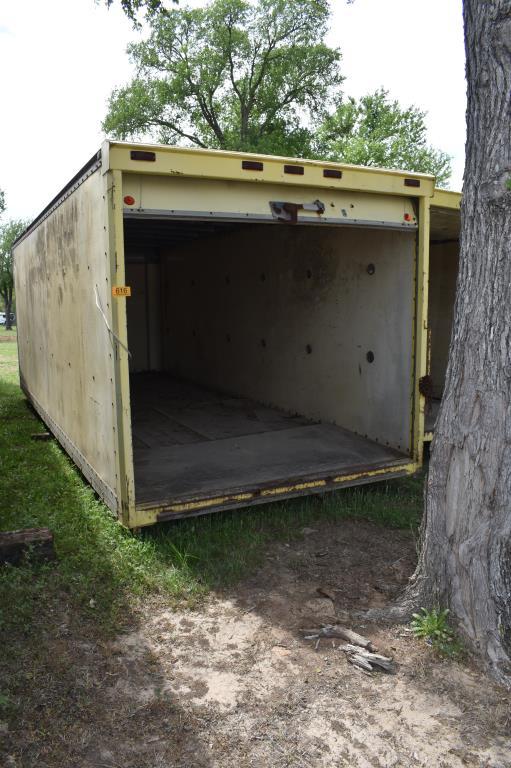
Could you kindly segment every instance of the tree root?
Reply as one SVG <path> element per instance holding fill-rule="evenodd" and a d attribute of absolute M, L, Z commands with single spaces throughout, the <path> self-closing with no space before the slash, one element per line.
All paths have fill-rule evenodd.
<path fill-rule="evenodd" d="M 412 576 L 409 586 L 406 589 L 394 602 L 387 606 L 376 608 L 370 608 L 365 611 L 350 611 L 351 618 L 379 623 L 378 622 L 398 624 L 407 624 L 411 619 L 413 613 L 420 609 L 424 605 L 426 606 L 431 602 L 420 588 L 421 580 Z"/>

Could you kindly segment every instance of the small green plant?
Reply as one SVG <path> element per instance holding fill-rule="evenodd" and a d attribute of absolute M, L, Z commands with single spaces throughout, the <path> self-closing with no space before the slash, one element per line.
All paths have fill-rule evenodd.
<path fill-rule="evenodd" d="M 511 191 L 511 178 L 508 178 L 506 181 L 506 187 L 508 191 Z"/>
<path fill-rule="evenodd" d="M 457 655 L 461 651 L 461 647 L 452 630 L 448 624 L 449 609 L 442 609 L 438 608 L 430 610 L 421 608 L 419 613 L 412 614 L 411 628 L 415 636 L 423 639 L 436 650 L 445 655 Z"/>

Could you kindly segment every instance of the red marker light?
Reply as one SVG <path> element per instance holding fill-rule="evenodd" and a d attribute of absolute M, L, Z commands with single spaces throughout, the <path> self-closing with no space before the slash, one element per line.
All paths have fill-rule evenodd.
<path fill-rule="evenodd" d="M 134 197 L 130 195 L 126 195 L 123 199 L 125 204 L 128 206 L 133 206 L 135 203 L 136 202 Z"/>
<path fill-rule="evenodd" d="M 409 221 L 411 221 L 412 216 L 408 213 L 405 213 L 404 216 L 404 220 L 408 222 Z M 125 200 L 126 202 L 126 197 Z"/>

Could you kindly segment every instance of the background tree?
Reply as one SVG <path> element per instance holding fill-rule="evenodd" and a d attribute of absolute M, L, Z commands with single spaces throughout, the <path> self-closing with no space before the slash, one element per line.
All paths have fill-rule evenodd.
<path fill-rule="evenodd" d="M 382 89 L 357 101 L 341 102 L 340 52 L 324 44 L 330 13 L 328 0 L 216 0 L 198 9 L 162 7 L 158 0 L 130 0 L 129 7 L 135 11 L 145 7 L 150 31 L 149 39 L 128 47 L 138 76 L 127 86 L 112 93 L 103 127 L 108 134 L 121 139 L 149 137 L 164 143 L 186 143 L 199 146 L 295 156 L 320 157 L 349 163 L 398 168 L 436 174 L 439 185 L 445 185 L 450 175 L 450 159 L 446 154 L 427 145 L 425 114 L 415 107 L 403 108 Z"/>
<path fill-rule="evenodd" d="M 164 0 L 120 0 L 121 7 L 128 18 L 134 22 L 135 26 L 138 26 L 137 16 L 141 11 L 145 12 L 148 16 L 162 12 L 166 12 L 166 6 Z M 115 0 L 103 0 L 108 8 L 114 4 Z M 168 0 L 175 4 L 179 4 L 179 0 Z"/>
<path fill-rule="evenodd" d="M 244 0 L 214 0 L 208 6 L 196 9 L 175 9 L 151 16 L 149 39 L 129 46 L 129 53 L 137 68 L 137 76 L 127 87 L 114 91 L 110 99 L 108 113 L 103 125 L 105 131 L 121 139 L 151 134 L 164 143 L 186 142 L 203 147 L 304 156 L 312 154 L 312 131 L 308 126 L 322 117 L 338 92 L 342 79 L 339 69 L 340 53 L 323 42 L 328 27 L 329 7 L 327 0 L 258 0 L 254 3 Z"/>
<path fill-rule="evenodd" d="M 0 188 L 0 216 L 2 215 L 5 210 L 6 205 L 5 202 L 5 196 L 4 192 Z"/>
<path fill-rule="evenodd" d="M 6 316 L 6 329 L 8 330 L 12 327 L 11 316 L 13 301 L 14 284 L 13 271 L 13 255 L 12 251 L 13 243 L 26 227 L 28 223 L 23 220 L 15 219 L 7 222 L 0 226 L 0 297 L 3 299 Z"/>
<path fill-rule="evenodd" d="M 448 605 L 469 647 L 482 656 L 496 678 L 511 686 L 511 182 L 509 95 L 511 91 L 511 3 L 507 0 L 464 0 L 464 12 L 468 91 L 466 159 L 461 220 L 461 249 L 454 324 L 444 396 L 437 421 L 428 476 L 422 553 L 408 597 L 415 605 Z"/>
<path fill-rule="evenodd" d="M 329 115 L 319 129 L 316 144 L 316 151 L 319 156 L 329 159 L 352 164 L 403 169 L 436 175 L 437 186 L 445 186 L 451 175 L 450 157 L 445 153 L 427 145 L 426 114 L 415 106 L 402 108 L 398 102 L 390 99 L 387 91 L 382 88 L 357 100 L 351 98 L 339 105 L 333 114 Z"/>

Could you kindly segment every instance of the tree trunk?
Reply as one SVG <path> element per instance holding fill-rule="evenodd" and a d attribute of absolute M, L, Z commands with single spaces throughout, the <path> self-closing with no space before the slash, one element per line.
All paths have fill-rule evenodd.
<path fill-rule="evenodd" d="M 454 324 L 444 396 L 435 431 L 427 483 L 422 549 L 419 564 L 407 598 L 416 605 L 449 607 L 467 646 L 479 654 L 498 680 L 511 685 L 511 191 L 509 187 L 511 175 L 511 0 L 464 0 L 464 12 L 468 91 L 466 160 L 461 219 L 461 249 Z"/>
<path fill-rule="evenodd" d="M 12 328 L 11 314 L 12 308 L 12 288 L 10 291 L 8 288 L 7 297 L 5 301 L 5 306 L 6 322 L 5 326 L 6 330 L 11 330 Z"/>

